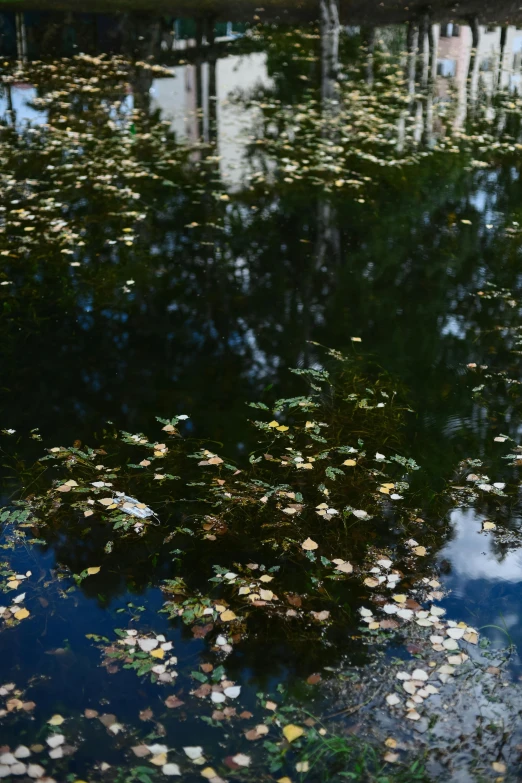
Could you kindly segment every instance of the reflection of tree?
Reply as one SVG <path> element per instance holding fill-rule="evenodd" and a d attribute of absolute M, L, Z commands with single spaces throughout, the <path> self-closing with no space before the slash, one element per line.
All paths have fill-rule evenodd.
<path fill-rule="evenodd" d="M 485 273 L 513 280 L 514 263 L 505 263 L 506 244 L 496 232 L 485 239 L 482 217 L 472 204 L 470 194 L 486 192 L 508 205 L 514 179 L 507 158 L 494 182 L 478 168 L 468 171 L 469 157 L 435 153 L 405 167 L 384 166 L 373 158 L 385 147 L 389 162 L 396 156 L 390 144 L 373 138 L 378 130 L 389 143 L 408 96 L 407 84 L 398 91 L 388 86 L 393 68 L 376 48 L 374 85 L 352 109 L 353 132 L 345 127 L 343 108 L 326 129 L 321 112 L 305 117 L 306 140 L 297 133 L 295 148 L 256 145 L 256 155 L 266 160 L 292 156 L 301 175 L 305 157 L 317 150 L 332 158 L 315 174 L 345 179 L 337 170 L 337 146 L 360 139 L 351 149 L 350 165 L 353 179 L 378 178 L 379 188 L 364 184 L 364 205 L 346 196 L 344 185 L 330 194 L 321 183 L 313 186 L 275 170 L 275 184 L 262 182 L 224 199 L 215 164 L 203 157 L 189 165 L 156 117 L 112 108 L 125 92 L 120 77 L 101 81 L 96 92 L 70 90 L 70 109 L 64 110 L 53 97 L 54 77 L 39 89 L 59 131 L 3 137 L 4 176 L 21 183 L 6 189 L 4 205 L 36 191 L 24 178 L 45 182 L 52 175 L 49 191 L 20 204 L 47 226 L 30 241 L 12 214 L 1 246 L 15 255 L 2 256 L 2 277 L 15 283 L 0 290 L 6 314 L 3 359 L 13 367 L 13 384 L 24 400 L 13 426 L 42 423 L 41 398 L 45 398 L 49 429 L 68 429 L 72 418 L 89 424 L 108 415 L 131 429 L 145 428 L 151 412 L 169 413 L 175 400 L 202 410 L 201 428 L 220 437 L 243 439 L 239 401 L 280 374 L 282 367 L 297 364 L 307 351 L 306 336 L 328 344 L 344 344 L 349 334 L 372 333 L 372 343 L 393 369 L 402 373 L 424 405 L 435 406 L 443 387 L 452 387 L 462 406 L 462 422 L 469 414 L 467 390 L 459 386 L 450 367 L 466 360 L 468 346 L 451 332 L 441 341 L 440 330 L 446 319 L 455 318 L 471 334 L 476 316 L 467 295 Z M 365 58 L 359 53 L 341 61 L 350 78 L 340 81 L 342 95 L 366 88 Z M 294 81 L 276 83 L 286 94 L 299 93 L 313 111 L 321 107 L 296 72 Z M 265 121 L 287 130 L 292 113 L 267 108 Z M 98 142 L 84 137 L 85 150 L 78 154 L 78 142 L 68 133 L 88 133 L 96 127 Z M 464 246 L 457 230 L 460 215 L 473 218 Z M 446 441 L 437 437 L 437 447 L 430 457 L 444 468 Z M 315 50 L 317 38 L 304 38 L 304 54 Z M 34 359 L 31 364 L 16 361 L 29 350 Z M 511 111 L 509 133 L 519 115 Z M 82 265 L 75 270 L 68 267 L 71 259 Z M 277 93 L 266 100 L 277 107 Z M 407 131 L 406 148 L 414 143 Z M 17 147 L 23 143 L 24 164 Z M 450 411 L 442 404 L 441 417 Z M 215 414 L 226 409 L 226 419 Z"/>

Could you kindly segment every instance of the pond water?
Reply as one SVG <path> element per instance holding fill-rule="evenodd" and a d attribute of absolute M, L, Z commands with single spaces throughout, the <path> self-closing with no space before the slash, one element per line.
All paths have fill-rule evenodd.
<path fill-rule="evenodd" d="M 522 186 L 522 17 L 507 17 L 477 2 L 462 12 L 393 10 L 347 9 L 325 0 L 315 7 L 274 4 L 242 11 L 217 5 L 196 18 L 116 9 L 106 14 L 44 8 L 0 11 L 0 437 L 1 459 L 0 650 L 0 776 L 19 780 L 92 781 L 227 780 L 517 780 L 520 772 L 519 711 L 508 703 L 492 739 L 481 762 L 473 714 L 457 754 L 454 727 L 441 732 L 446 748 L 431 758 L 429 743 L 442 739 L 419 708 L 422 733 L 413 734 L 368 683 L 424 651 L 454 657 L 460 643 L 429 642 L 434 613 L 415 638 L 394 619 L 375 622 L 371 611 L 405 603 L 415 613 L 435 601 L 468 637 L 466 655 L 480 667 L 476 629 L 493 668 L 505 663 L 506 690 L 518 695 L 521 639 L 522 515 L 519 491 Z M 335 733 L 370 743 L 350 753 L 324 740 Z M 404 585 L 393 599 L 374 592 L 398 584 Z M 399 734 L 399 757 L 381 742 Z"/>

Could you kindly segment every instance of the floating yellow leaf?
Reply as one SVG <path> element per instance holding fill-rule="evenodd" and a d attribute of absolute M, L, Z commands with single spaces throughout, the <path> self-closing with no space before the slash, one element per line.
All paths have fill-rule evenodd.
<path fill-rule="evenodd" d="M 380 492 L 384 494 L 389 494 L 390 492 L 389 488 L 382 486 L 379 489 Z"/>
<path fill-rule="evenodd" d="M 293 724 L 287 724 L 283 729 L 283 733 L 285 737 L 289 743 L 293 742 L 304 734 L 304 728 L 300 727 Z"/>
<path fill-rule="evenodd" d="M 483 524 L 483 529 L 486 530 L 494 530 L 496 529 L 496 525 L 493 522 L 489 521 L 485 521 Z"/>
<path fill-rule="evenodd" d="M 151 656 L 156 658 L 163 659 L 165 655 L 165 651 L 161 648 L 153 649 L 150 653 Z"/>
<path fill-rule="evenodd" d="M 379 581 L 373 577 L 369 577 L 364 580 L 364 585 L 365 585 L 372 588 L 377 586 L 379 585 Z"/>
<path fill-rule="evenodd" d="M 318 548 L 318 544 L 310 538 L 307 538 L 301 545 L 301 547 L 305 550 L 309 551 L 314 550 Z"/>
<path fill-rule="evenodd" d="M 407 596 L 402 594 L 396 594 L 398 595 L 394 595 L 393 598 L 397 603 L 405 603 L 407 599 Z"/>
<path fill-rule="evenodd" d="M 59 726 L 63 723 L 65 719 L 60 715 L 55 713 L 47 723 L 52 726 Z"/>
<path fill-rule="evenodd" d="M 274 428 L 279 427 L 279 422 L 275 420 L 272 420 L 268 425 L 269 427 Z"/>
<path fill-rule="evenodd" d="M 24 608 L 20 609 L 14 613 L 14 617 L 18 620 L 22 620 L 27 618 L 30 614 L 28 610 Z"/>
<path fill-rule="evenodd" d="M 356 465 L 356 460 L 352 459 L 348 459 L 341 463 L 345 466 L 351 467 Z"/>
<path fill-rule="evenodd" d="M 232 620 L 236 619 L 236 616 L 234 612 L 230 610 L 225 610 L 220 616 L 221 621 L 226 622 L 232 621 Z"/>
<path fill-rule="evenodd" d="M 94 575 L 99 573 L 101 569 L 101 567 L 91 567 L 87 568 L 87 574 L 90 575 Z"/>
<path fill-rule="evenodd" d="M 167 754 L 165 753 L 161 753 L 157 755 L 150 759 L 150 763 L 151 763 L 157 766 L 164 766 L 167 762 Z"/>
<path fill-rule="evenodd" d="M 290 428 L 287 426 L 283 425 L 276 427 L 277 431 L 283 432 L 285 432 Z"/>
<path fill-rule="evenodd" d="M 210 767 L 205 767 L 201 772 L 201 776 L 209 780 L 218 776 L 214 769 Z"/>
<path fill-rule="evenodd" d="M 99 500 L 99 503 L 105 506 L 108 506 L 113 504 L 113 498 L 109 498 L 107 497 Z"/>
<path fill-rule="evenodd" d="M 426 548 L 423 546 L 418 546 L 413 549 L 414 553 L 419 556 L 425 556 L 427 552 Z"/>

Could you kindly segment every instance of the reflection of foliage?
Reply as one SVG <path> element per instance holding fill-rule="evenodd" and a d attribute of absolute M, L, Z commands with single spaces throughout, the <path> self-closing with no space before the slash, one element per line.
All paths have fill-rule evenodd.
<path fill-rule="evenodd" d="M 268 28 L 257 31 L 257 39 L 265 40 L 269 57 L 275 49 L 286 62 L 273 65 L 274 69 L 285 75 L 284 84 L 276 79 L 275 87 L 241 100 L 259 109 L 257 135 L 252 145 L 252 158 L 257 170 L 251 177 L 254 182 L 272 182 L 275 164 L 278 188 L 304 180 L 314 186 L 353 190 L 356 198 L 366 199 L 366 192 L 374 193 L 367 183 L 374 182 L 382 188 L 382 168 L 392 167 L 395 177 L 410 175 L 405 167 L 417 166 L 427 155 L 460 153 L 459 165 L 481 168 L 491 164 L 491 155 L 510 154 L 521 146 L 512 144 L 519 136 L 520 100 L 507 93 L 499 93 L 494 97 L 498 123 L 492 119 L 490 106 L 482 102 L 468 118 L 465 130 L 455 126 L 454 105 L 438 99 L 433 79 L 423 85 L 410 81 L 408 71 L 414 53 L 396 50 L 402 28 L 397 28 L 398 36 L 385 36 L 379 40 L 379 47 L 366 54 L 367 63 L 350 55 L 350 37 L 344 37 L 343 55 L 336 75 L 314 73 L 313 79 L 303 75 L 303 62 L 316 63 L 317 55 L 311 45 L 320 35 L 296 30 L 276 35 Z M 335 79 L 336 99 L 320 98 L 319 80 Z M 306 80 L 298 95 L 292 93 L 300 83 L 299 79 Z M 506 115 L 511 119 L 507 123 L 502 120 Z M 421 64 L 425 55 L 418 53 Z"/>

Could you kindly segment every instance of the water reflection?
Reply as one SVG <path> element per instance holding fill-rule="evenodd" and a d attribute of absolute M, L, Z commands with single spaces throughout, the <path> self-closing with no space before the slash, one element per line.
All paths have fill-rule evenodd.
<path fill-rule="evenodd" d="M 520 160 L 520 86 L 522 29 L 512 26 L 489 28 L 476 16 L 465 23 L 435 21 L 427 15 L 385 28 L 347 23 L 334 0 L 321 0 L 319 20 L 302 26 L 222 23 L 209 18 L 191 22 L 146 16 L 102 17 L 2 15 L 2 52 L 18 59 L 3 65 L 0 150 L 2 157 L 0 300 L 3 308 L 1 426 L 26 431 L 38 425 L 48 446 L 91 438 L 108 417 L 128 431 L 149 431 L 152 417 L 187 410 L 195 421 L 192 432 L 220 440 L 229 454 L 248 452 L 255 438 L 245 423 L 243 402 L 266 392 L 295 391 L 286 367 L 319 361 L 313 340 L 357 353 L 360 345 L 409 389 L 413 411 L 407 433 L 435 494 L 460 458 L 480 456 L 503 468 L 491 451 L 492 433 L 519 434 L 518 404 L 508 392 L 498 392 L 494 413 L 471 393 L 465 364 L 483 359 L 476 335 L 495 328 L 499 317 L 470 295 L 490 279 L 515 288 L 519 282 Z M 511 629 L 519 615 L 520 550 L 497 550 L 480 530 L 479 512 L 462 509 L 450 516 L 455 536 L 441 552 L 455 617 L 468 610 L 474 624 L 499 622 L 500 611 Z M 114 573 L 105 576 L 103 595 L 83 586 L 79 606 L 87 607 L 85 621 L 108 636 L 130 601 L 148 605 L 144 616 L 152 625 L 162 598 L 147 585 L 170 571 L 171 556 L 154 538 L 147 549 L 129 545 Z M 295 670 L 301 677 L 319 662 L 306 636 L 278 645 L 269 661 L 260 642 L 276 627 L 259 621 L 255 643 L 239 652 L 230 666 L 253 677 L 252 691 Z M 89 532 L 54 530 L 36 562 L 48 566 L 55 555 L 77 573 L 103 556 L 102 536 Z M 53 607 L 49 636 L 64 637 L 72 616 Z M 203 649 L 187 632 L 176 640 L 186 661 Z M 197 551 L 190 554 L 191 572 L 214 565 Z M 321 663 L 337 664 L 340 649 L 333 642 Z M 94 651 L 85 665 L 92 677 L 98 660 Z M 47 58 L 56 50 L 72 59 L 56 63 Z M 117 51 L 126 56 L 113 60 L 98 54 Z M 120 688 L 104 676 L 113 699 Z M 7 663 L 14 665 L 18 650 L 9 650 Z M 70 666 L 66 656 L 55 667 Z"/>

